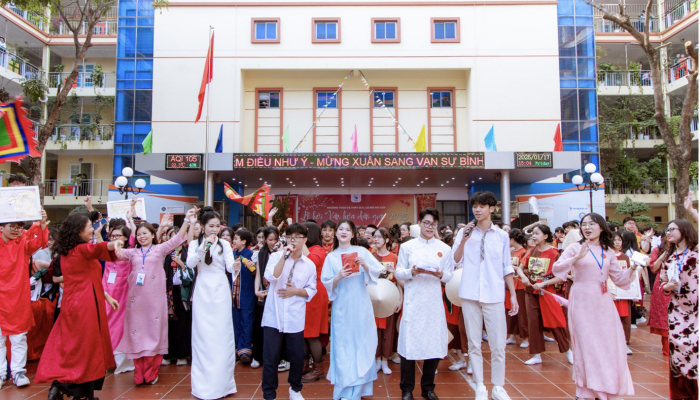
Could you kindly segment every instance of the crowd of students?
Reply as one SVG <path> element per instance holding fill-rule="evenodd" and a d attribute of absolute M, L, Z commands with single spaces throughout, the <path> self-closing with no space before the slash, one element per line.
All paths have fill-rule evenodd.
<path fill-rule="evenodd" d="M 74 212 L 51 234 L 45 218 L 23 231 L 19 223 L 0 224 L 0 273 L 10 279 L 0 287 L 0 386 L 5 383 L 7 367 L 5 341 L 10 338 L 10 374 L 16 386 L 28 386 L 25 367 L 28 352 L 41 355 L 35 382 L 51 382 L 49 400 L 71 397 L 91 400 L 103 384 L 106 370 L 134 371 L 134 384 L 156 384 L 161 364 L 191 365 L 192 395 L 202 399 L 218 399 L 237 392 L 234 367 L 262 368 L 263 398 L 277 398 L 278 372 L 288 370 L 289 398 L 301 400 L 303 384 L 326 378 L 334 385 L 333 399 L 356 399 L 372 395 L 377 373 L 392 374 L 388 362 L 400 364 L 402 400 L 413 399 L 416 361 L 422 360 L 421 397 L 438 400 L 434 379 L 439 361 L 450 351 L 457 353 L 451 371 L 467 368 L 476 383 L 476 399 L 487 399 L 480 343 L 487 339 L 491 352 L 492 399 L 510 399 L 505 389 L 506 345 L 518 345 L 529 350 L 528 366 L 541 363 L 546 341 L 555 341 L 572 365 L 577 398 L 615 399 L 635 394 L 627 364 L 631 328 L 642 322 L 640 302 L 614 299 L 608 291 L 607 280 L 626 290 L 642 270 L 650 276 L 640 284 L 652 295 L 649 322 L 652 332 L 661 336 L 665 355 L 669 353 L 670 399 L 697 398 L 697 304 L 698 300 L 697 231 L 689 221 L 673 220 L 660 235 L 637 232 L 635 220 L 625 220 L 625 231 L 613 231 L 602 216 L 593 213 L 553 230 L 542 221 L 520 230 L 491 222 L 497 199 L 490 192 L 479 192 L 469 198 L 475 221 L 455 227 L 440 223 L 439 211 L 429 208 L 420 211 L 418 221 L 390 227 L 356 226 L 352 220 L 287 222 L 283 232 L 270 223 L 254 233 L 239 224 L 229 228 L 213 208 L 188 210 L 181 227 L 174 227 L 168 214 L 157 227 L 145 221 L 135 222 L 133 207 L 125 220 L 113 219 L 101 226 L 98 216 Z M 368 289 L 383 280 L 397 287 L 399 300 L 390 316 L 376 319 Z M 459 304 L 451 304 L 444 288 L 460 268 Z M 647 267 L 631 261 L 634 250 L 649 254 Z"/>

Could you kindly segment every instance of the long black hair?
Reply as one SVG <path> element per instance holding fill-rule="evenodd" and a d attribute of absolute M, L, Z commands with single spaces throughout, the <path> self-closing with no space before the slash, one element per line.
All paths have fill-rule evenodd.
<path fill-rule="evenodd" d="M 579 224 L 580 234 L 582 238 L 579 243 L 583 245 L 586 241 L 585 236 L 581 227 L 581 225 L 586 217 L 590 218 L 592 222 L 596 223 L 600 227 L 601 231 L 599 239 L 599 243 L 604 250 L 614 249 L 614 245 L 612 231 L 609 229 L 604 217 L 599 214 L 595 213 L 589 213 L 584 216 L 581 220 L 581 224 Z"/>
<path fill-rule="evenodd" d="M 338 222 L 336 226 L 336 234 L 338 229 L 343 223 L 347 223 L 348 225 L 351 229 L 352 237 L 350 243 L 351 245 L 356 246 L 357 244 L 357 230 L 355 225 L 353 221 L 348 219 L 343 219 L 339 221 Z M 339 246 L 339 242 L 336 235 L 333 240 L 334 240 L 333 245 L 333 250 L 337 249 Z"/>
<path fill-rule="evenodd" d="M 308 221 L 301 224 L 308 229 L 306 245 L 308 249 L 314 246 L 322 246 L 321 230 L 316 222 L 308 222 Z"/>
<path fill-rule="evenodd" d="M 509 233 L 509 238 L 513 240 L 517 243 L 521 245 L 522 247 L 527 248 L 527 240 L 525 236 L 521 230 L 517 228 L 513 228 Z"/>
<path fill-rule="evenodd" d="M 630 249 L 639 252 L 639 248 L 636 233 L 628 231 L 624 231 L 622 234 L 622 246 L 621 251 L 624 255 Z"/>
<path fill-rule="evenodd" d="M 669 224 L 674 223 L 676 224 L 680 233 L 681 233 L 682 239 L 685 239 L 687 248 L 694 250 L 698 243 L 698 232 L 690 222 L 686 220 L 682 219 L 677 219 L 670 222 Z M 676 252 L 676 245 L 672 243 L 668 243 L 668 247 L 670 252 Z"/>
<path fill-rule="evenodd" d="M 61 225 L 59 231 L 58 236 L 55 241 L 52 248 L 53 252 L 62 256 L 67 256 L 70 251 L 78 245 L 80 244 L 87 243 L 79 236 L 90 222 L 90 220 L 87 213 L 73 213 L 68 216 Z"/>
<path fill-rule="evenodd" d="M 552 243 L 553 241 L 553 236 L 550 228 L 546 225 L 542 224 L 537 224 L 532 230 L 536 229 L 540 230 L 543 234 L 547 236 L 545 240 L 546 243 Z"/>
<path fill-rule="evenodd" d="M 202 228 L 198 240 L 198 247 L 204 239 L 205 229 L 206 224 L 211 220 L 215 218 L 221 221 L 221 218 L 219 213 L 215 211 L 207 211 L 202 214 L 199 219 L 201 223 Z M 211 252 L 207 251 L 205 255 L 205 264 L 209 265 L 212 263 L 212 259 Z M 217 240 L 217 245 L 220 249 L 219 250 L 219 254 L 223 254 L 223 246 L 220 240 Z"/>

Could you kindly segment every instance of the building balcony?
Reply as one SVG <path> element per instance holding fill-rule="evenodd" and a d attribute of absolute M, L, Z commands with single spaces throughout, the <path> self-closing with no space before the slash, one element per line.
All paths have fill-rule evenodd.
<path fill-rule="evenodd" d="M 697 3 L 689 0 L 683 1 L 675 1 L 676 4 L 673 5 L 674 1 L 665 2 L 666 10 L 664 17 L 664 29 L 671 27 L 678 22 L 682 20 L 693 11 L 697 10 Z"/>
<path fill-rule="evenodd" d="M 65 24 L 64 20 L 59 15 L 53 16 L 49 22 L 44 14 L 35 12 L 28 12 L 10 3 L 4 7 L 15 14 L 23 18 L 37 29 L 45 34 L 63 36 L 72 34 Z M 117 29 L 118 7 L 113 5 L 101 19 L 101 21 L 94 26 L 93 35 L 98 36 L 117 36 Z M 71 24 L 76 24 L 80 23 L 80 10 L 76 7 L 64 7 L 63 11 L 68 18 Z M 80 29 L 79 35 L 86 35 L 87 33 L 85 24 L 83 24 Z"/>
<path fill-rule="evenodd" d="M 669 94 L 677 90 L 684 88 L 688 84 L 688 80 L 685 77 L 688 75 L 689 71 L 692 67 L 692 60 L 688 57 L 687 57 L 677 62 L 668 70 L 667 75 L 668 88 Z"/>
<path fill-rule="evenodd" d="M 651 206 L 659 206 L 666 205 L 673 201 L 675 195 L 675 191 L 673 185 L 669 187 L 667 179 L 645 181 L 640 187 L 633 188 L 625 184 L 617 184 L 607 181 L 605 186 L 606 204 L 611 205 L 616 205 L 623 202 L 627 196 L 636 202 L 644 202 Z"/>
<path fill-rule="evenodd" d="M 603 19 L 603 12 L 594 8 L 594 29 L 596 33 L 625 33 L 627 32 L 615 23 Z M 634 27 L 639 31 L 643 31 L 645 20 L 645 14 L 646 4 L 627 4 L 625 8 L 627 15 L 629 15 Z M 649 21 L 650 28 L 648 32 L 661 32 L 658 15 L 659 15 L 657 6 L 653 4 Z M 613 4 L 601 4 L 601 7 L 614 14 L 619 13 L 619 6 L 617 2 Z"/>
<path fill-rule="evenodd" d="M 647 70 L 638 70 L 634 71 L 598 71 L 598 91 L 599 95 L 620 95 L 637 94 L 652 95 L 653 91 L 651 77 L 651 72 Z"/>
<path fill-rule="evenodd" d="M 96 85 L 93 79 L 92 73 L 79 73 L 76 80 L 73 84 L 73 90 L 77 96 L 94 96 L 98 94 L 105 96 L 115 96 L 116 74 L 113 72 L 104 72 L 101 85 Z M 59 84 L 64 84 L 70 73 L 68 72 L 50 72 L 48 80 L 49 92 L 48 96 L 56 96 Z"/>
<path fill-rule="evenodd" d="M 43 77 L 44 73 L 42 69 L 26 61 L 22 58 L 14 53 L 0 49 L 0 74 L 4 78 L 12 80 L 17 80 L 18 82 L 23 79 L 33 79 Z"/>
<path fill-rule="evenodd" d="M 77 182 L 74 180 L 46 180 L 44 183 L 44 206 L 62 206 L 71 205 L 76 206 L 83 205 L 86 196 L 90 195 L 96 203 L 101 198 L 107 201 L 110 185 L 114 184 L 109 180 L 84 180 Z"/>
<path fill-rule="evenodd" d="M 114 125 L 89 125 L 68 124 L 64 125 L 59 125 L 54 128 L 54 133 L 49 139 L 46 144 L 46 151 L 51 153 L 62 154 L 79 154 L 83 153 L 111 155 L 114 146 L 113 141 Z"/>

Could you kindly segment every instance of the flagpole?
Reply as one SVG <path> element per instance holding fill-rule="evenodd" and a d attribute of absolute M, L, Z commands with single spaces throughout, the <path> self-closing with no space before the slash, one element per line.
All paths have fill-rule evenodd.
<path fill-rule="evenodd" d="M 213 200 L 210 195 L 209 164 L 209 116 L 210 94 L 210 84 L 211 78 L 212 62 L 208 62 L 209 71 L 208 71 L 207 94 L 206 128 L 205 151 L 205 183 L 204 200 L 205 206 L 213 206 Z M 209 47 L 208 54 L 211 50 L 211 40 L 213 29 L 210 25 L 209 38 Z M 213 61 L 213 53 L 211 56 Z"/>

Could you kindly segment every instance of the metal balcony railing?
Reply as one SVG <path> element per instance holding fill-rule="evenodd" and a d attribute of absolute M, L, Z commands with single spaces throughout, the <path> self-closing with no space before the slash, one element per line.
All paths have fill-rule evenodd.
<path fill-rule="evenodd" d="M 640 32 L 644 29 L 646 4 L 639 4 L 635 5 L 625 5 L 625 13 L 630 17 L 635 28 Z M 620 26 L 610 21 L 602 20 L 603 12 L 597 9 L 594 9 L 595 27 L 596 32 L 610 33 L 611 32 L 625 32 Z M 658 6 L 652 5 L 649 23 L 649 32 L 660 32 Z M 613 4 L 601 4 L 602 7 L 612 13 L 617 14 L 619 11 L 619 7 L 617 3 Z"/>
<path fill-rule="evenodd" d="M 682 59 L 676 63 L 669 69 L 668 74 L 668 82 L 671 83 L 675 81 L 688 75 L 688 71 L 692 66 L 692 59 L 687 57 Z"/>
<path fill-rule="evenodd" d="M 639 70 L 635 71 L 599 71 L 599 86 L 652 86 L 651 77 L 651 72 L 647 70 Z"/>
<path fill-rule="evenodd" d="M 90 88 L 94 87 L 107 88 L 115 88 L 116 84 L 116 74 L 113 72 L 104 72 L 102 82 L 100 86 L 96 86 L 91 73 L 83 72 L 85 73 L 79 73 L 76 80 L 73 84 L 73 88 Z M 60 82 L 63 85 L 70 74 L 69 72 L 51 72 L 49 75 L 49 79 L 48 84 L 50 88 L 57 88 Z"/>
<path fill-rule="evenodd" d="M 626 32 L 622 27 L 611 21 L 605 20 L 601 18 L 596 18 L 594 21 L 594 26 L 595 32 L 602 33 L 621 33 Z M 651 17 L 649 21 L 650 28 L 648 32 L 660 32 L 659 19 L 656 17 Z M 634 27 L 641 32 L 644 27 L 644 20 L 633 20 L 632 22 Z"/>
<path fill-rule="evenodd" d="M 42 31 L 47 32 L 47 25 L 45 16 L 43 14 L 35 12 L 29 12 L 21 9 L 16 6 L 12 3 L 6 5 L 6 8 L 16 14 L 22 17 L 29 22 Z"/>
<path fill-rule="evenodd" d="M 25 61 L 17 55 L 8 51 L 0 49 L 0 66 L 1 66 L 22 76 L 27 79 L 34 79 L 43 77 L 43 71 L 41 68 L 37 67 L 32 64 Z"/>
<path fill-rule="evenodd" d="M 664 16 L 665 28 L 671 27 L 672 25 L 681 20 L 693 10 L 692 2 L 688 0 L 683 1 L 670 1 L 664 3 L 666 11 Z"/>
<path fill-rule="evenodd" d="M 89 195 L 93 197 L 108 196 L 109 186 L 113 183 L 109 180 L 92 180 L 88 179 L 79 181 L 73 180 L 48 180 L 44 181 L 44 196 L 53 197 L 58 197 L 62 196 L 66 197 L 71 196 L 76 197 Z"/>
<path fill-rule="evenodd" d="M 61 141 L 72 140 L 76 141 L 83 140 L 92 140 L 99 141 L 112 139 L 114 131 L 114 125 L 104 124 L 89 126 L 91 125 L 67 124 L 59 125 L 54 128 L 54 133 L 50 140 L 54 141 L 63 140 Z"/>
<path fill-rule="evenodd" d="M 629 133 L 626 136 L 627 140 L 660 140 L 661 138 L 660 131 L 656 125 L 649 126 L 625 126 L 624 129 Z M 615 125 L 610 123 L 601 123 L 601 127 L 605 129 Z"/>
<path fill-rule="evenodd" d="M 636 185 L 633 187 L 627 184 L 619 184 L 606 180 L 605 191 L 606 194 L 659 194 L 657 195 L 669 193 L 668 179 L 659 179 L 657 180 L 649 180 L 645 181 L 640 185 Z"/>

